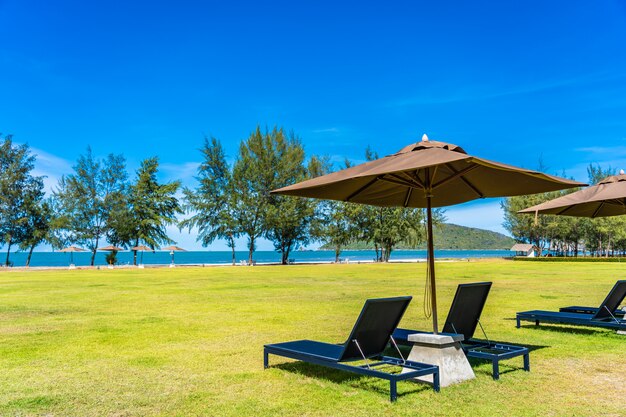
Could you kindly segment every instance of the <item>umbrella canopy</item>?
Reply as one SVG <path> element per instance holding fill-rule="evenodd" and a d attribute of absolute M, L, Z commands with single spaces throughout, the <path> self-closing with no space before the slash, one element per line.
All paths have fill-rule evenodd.
<path fill-rule="evenodd" d="M 432 227 L 432 207 L 443 207 L 480 198 L 512 196 L 552 191 L 585 185 L 574 181 L 483 159 L 468 155 L 461 147 L 443 142 L 431 141 L 424 134 L 422 141 L 407 146 L 394 154 L 340 171 L 272 191 L 280 194 L 327 199 L 382 206 L 393 206 L 423 208 L 427 209 L 428 264 L 433 324 L 434 333 L 438 333 Z"/>
<path fill-rule="evenodd" d="M 169 251 L 170 251 L 171 257 L 171 265 L 169 266 L 174 266 L 174 252 L 179 251 L 186 251 L 186 250 L 177 246 L 170 246 L 163 248 L 160 250 Z"/>
<path fill-rule="evenodd" d="M 69 246 L 69 247 L 62 249 L 58 252 L 69 252 L 70 254 L 70 267 L 72 267 L 73 261 L 73 253 L 76 252 L 86 252 L 86 250 L 75 246 Z"/>
<path fill-rule="evenodd" d="M 85 252 L 86 250 L 75 246 L 72 246 L 59 250 L 59 252 Z"/>
<path fill-rule="evenodd" d="M 188 251 L 184 249 L 177 246 L 169 246 L 167 247 L 161 248 L 162 251 Z"/>
<path fill-rule="evenodd" d="M 150 251 L 154 250 L 144 245 L 138 245 L 140 246 L 132 247 L 131 250 L 136 251 Z"/>
<path fill-rule="evenodd" d="M 122 248 L 118 247 L 111 245 L 112 246 L 108 246 L 100 248 L 97 250 L 104 251 L 114 251 L 116 252 L 125 250 Z"/>
<path fill-rule="evenodd" d="M 622 170 L 619 175 L 611 176 L 604 179 L 595 185 L 561 197 L 519 211 L 519 213 L 531 213 L 563 215 L 581 217 L 588 217 L 592 218 L 613 216 L 626 214 L 626 176 Z"/>
<path fill-rule="evenodd" d="M 133 251 L 141 251 L 140 265 L 143 265 L 143 252 L 146 251 L 152 251 L 154 250 L 144 245 L 140 245 L 132 248 L 130 249 Z M 136 265 L 136 254 L 135 252 L 134 258 L 134 262 Z"/>

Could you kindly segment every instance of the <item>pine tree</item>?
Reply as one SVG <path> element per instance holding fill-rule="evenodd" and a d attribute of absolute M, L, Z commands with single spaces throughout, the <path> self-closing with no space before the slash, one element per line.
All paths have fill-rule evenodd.
<path fill-rule="evenodd" d="M 111 229 L 111 214 L 121 211 L 126 203 L 126 199 L 128 183 L 124 156 L 110 154 L 103 162 L 94 159 L 90 146 L 85 155 L 80 156 L 74 168 L 74 173 L 61 178 L 57 188 L 53 193 L 54 205 L 60 213 L 55 223 L 55 239 L 69 243 L 76 243 L 84 245 L 92 252 L 90 264 L 94 266 L 96 253 L 100 242 Z"/>
<path fill-rule="evenodd" d="M 27 145 L 17 145 L 13 143 L 12 136 L 7 135 L 0 144 L 0 234 L 2 238 L 2 244 L 7 245 L 7 252 L 4 264 L 10 266 L 10 251 L 12 246 L 16 244 L 21 245 L 30 238 L 32 223 L 35 207 L 41 204 L 44 195 L 43 186 L 43 177 L 37 177 L 32 175 L 35 159 Z"/>
<path fill-rule="evenodd" d="M 230 168 L 227 163 L 224 151 L 220 142 L 215 138 L 205 138 L 204 145 L 201 151 L 204 158 L 199 168 L 197 177 L 198 185 L 196 189 L 185 188 L 183 192 L 185 197 L 185 211 L 193 215 L 179 223 L 180 227 L 189 229 L 198 228 L 197 240 L 205 247 L 209 245 L 217 239 L 225 239 L 232 253 L 232 264 L 235 265 L 235 240 L 240 234 L 238 226 L 233 213 L 235 202 L 237 195 L 233 186 L 232 175 Z"/>

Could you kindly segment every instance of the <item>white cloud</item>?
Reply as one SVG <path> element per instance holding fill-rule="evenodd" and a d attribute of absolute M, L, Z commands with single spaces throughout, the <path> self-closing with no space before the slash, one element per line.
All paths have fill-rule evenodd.
<path fill-rule="evenodd" d="M 194 181 L 194 177 L 196 176 L 198 168 L 200 164 L 199 162 L 186 162 L 181 164 L 166 163 L 160 164 L 160 170 L 162 174 L 166 181 L 180 180 L 183 185 L 191 185 Z"/>
<path fill-rule="evenodd" d="M 336 127 L 333 127 L 329 128 L 325 128 L 315 129 L 311 131 L 314 133 L 339 133 L 340 130 Z"/>
<path fill-rule="evenodd" d="M 386 107 L 398 107 L 437 104 L 446 104 L 463 102 L 489 100 L 503 97 L 523 95 L 552 90 L 557 88 L 581 85 L 588 85 L 601 81 L 620 80 L 624 78 L 625 74 L 608 74 L 604 72 L 587 74 L 567 79 L 548 80 L 548 81 L 510 87 L 494 88 L 493 85 L 479 85 L 462 90 L 458 88 L 449 93 L 444 91 L 439 90 L 428 92 L 412 97 L 392 101 L 386 104 Z"/>
<path fill-rule="evenodd" d="M 67 160 L 37 148 L 31 148 L 32 153 L 36 158 L 33 174 L 37 176 L 44 176 L 44 190 L 49 194 L 56 187 L 61 176 L 69 174 L 73 171 L 71 162 Z"/>

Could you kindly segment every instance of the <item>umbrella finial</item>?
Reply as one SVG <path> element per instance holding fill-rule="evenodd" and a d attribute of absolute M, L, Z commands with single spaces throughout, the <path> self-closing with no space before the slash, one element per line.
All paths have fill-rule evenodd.
<path fill-rule="evenodd" d="M 422 142 L 428 142 L 429 140 L 429 139 L 427 135 L 428 134 L 423 134 L 422 138 Z"/>
<path fill-rule="evenodd" d="M 620 169 L 619 173 L 620 175 L 624 175 L 624 170 L 622 169 Z"/>

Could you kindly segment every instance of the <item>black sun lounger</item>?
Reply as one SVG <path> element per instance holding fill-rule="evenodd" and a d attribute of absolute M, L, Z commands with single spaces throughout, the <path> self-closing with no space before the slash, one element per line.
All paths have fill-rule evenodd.
<path fill-rule="evenodd" d="M 592 313 L 558 312 L 535 310 L 523 312 L 518 312 L 516 316 L 517 328 L 520 328 L 520 321 L 534 321 L 537 326 L 540 322 L 577 325 L 614 329 L 620 332 L 626 331 L 626 321 L 623 317 L 619 318 L 613 313 L 626 296 L 626 280 L 619 280 L 599 307 Z"/>
<path fill-rule="evenodd" d="M 435 391 L 439 391 L 439 370 L 438 366 L 409 361 L 391 357 L 383 356 L 383 352 L 390 340 L 391 335 L 399 323 L 412 297 L 403 297 L 372 299 L 367 300 L 346 342 L 342 344 L 332 344 L 308 340 L 303 340 L 274 344 L 264 345 L 264 368 L 268 367 L 268 358 L 269 354 L 277 355 L 327 367 L 388 380 L 390 384 L 390 399 L 394 402 L 397 398 L 397 382 L 426 375 L 433 374 L 433 387 Z M 389 365 L 403 368 L 403 373 L 390 373 L 375 368 Z M 365 361 L 365 365 L 349 365 L 344 362 Z M 374 364 L 368 360 L 375 360 Z"/>
<path fill-rule="evenodd" d="M 619 307 L 626 295 L 626 293 L 618 283 L 624 281 L 619 281 L 612 289 L 607 296 L 607 299 L 615 297 L 615 302 L 611 303 L 612 305 L 616 305 L 616 309 L 612 312 L 614 316 L 622 318 L 626 313 L 626 306 L 619 310 Z M 598 313 L 599 308 L 597 307 L 579 306 L 570 306 L 566 307 L 561 307 L 558 312 L 571 313 L 594 314 Z"/>
<path fill-rule="evenodd" d="M 467 357 L 477 358 L 491 361 L 493 371 L 492 375 L 495 380 L 499 379 L 499 361 L 523 355 L 524 370 L 530 371 L 529 356 L 529 349 L 525 347 L 493 342 L 486 340 L 473 339 L 476 327 L 480 324 L 479 320 L 492 284 L 491 282 L 482 282 L 480 283 L 462 284 L 458 286 L 457 290 L 443 329 L 443 333 L 450 333 L 463 334 L 465 339 L 461 344 Z M 399 343 L 409 345 L 408 336 L 412 334 L 425 332 L 403 329 L 397 329 L 392 336 Z"/>

